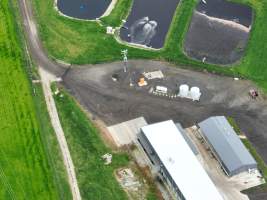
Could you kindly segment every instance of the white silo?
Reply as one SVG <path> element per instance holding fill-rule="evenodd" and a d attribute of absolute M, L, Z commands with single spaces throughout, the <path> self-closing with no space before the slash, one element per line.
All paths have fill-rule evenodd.
<path fill-rule="evenodd" d="M 200 89 L 197 87 L 191 87 L 190 91 L 190 95 L 193 101 L 197 100 L 198 101 L 199 101 L 201 94 Z"/>
<path fill-rule="evenodd" d="M 189 90 L 189 86 L 185 84 L 181 84 L 183 85 L 180 85 L 179 90 L 179 96 L 182 97 L 188 97 Z"/>

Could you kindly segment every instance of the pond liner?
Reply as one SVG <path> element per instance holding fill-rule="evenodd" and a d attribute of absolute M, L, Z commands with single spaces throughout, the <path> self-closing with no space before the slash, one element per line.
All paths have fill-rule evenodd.
<path fill-rule="evenodd" d="M 201 0 L 196 8 L 191 21 L 190 26 L 185 38 L 184 45 L 184 50 L 187 56 L 200 61 L 214 64 L 227 65 L 238 62 L 242 57 L 245 51 L 251 28 L 252 20 L 252 9 L 247 6 L 222 0 L 206 0 L 205 3 Z"/>
<path fill-rule="evenodd" d="M 142 45 L 153 48 L 158 49 L 162 48 L 164 46 L 165 38 L 167 34 L 172 20 L 177 7 L 179 3 L 179 0 L 134 0 L 132 8 L 130 13 L 126 21 L 120 30 L 120 38 L 124 41 L 135 44 Z"/>

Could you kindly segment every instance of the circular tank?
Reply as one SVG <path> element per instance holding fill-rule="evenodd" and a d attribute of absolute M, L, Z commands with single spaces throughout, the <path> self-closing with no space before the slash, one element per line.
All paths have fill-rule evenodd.
<path fill-rule="evenodd" d="M 192 87 L 190 90 L 190 95 L 193 100 L 199 100 L 200 96 L 201 96 L 200 89 L 197 87 Z"/>
<path fill-rule="evenodd" d="M 181 85 L 180 84 L 179 91 L 179 96 L 183 97 L 187 97 L 188 95 L 189 90 L 189 86 L 185 84 Z"/>

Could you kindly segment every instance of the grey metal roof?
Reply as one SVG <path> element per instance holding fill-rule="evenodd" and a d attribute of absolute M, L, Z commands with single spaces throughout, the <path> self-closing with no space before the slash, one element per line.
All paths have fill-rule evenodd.
<path fill-rule="evenodd" d="M 183 137 L 184 138 L 188 145 L 191 149 L 195 155 L 199 155 L 197 154 L 199 153 L 196 147 L 191 140 L 187 135 L 184 129 L 181 125 L 180 123 L 177 123 L 175 124 L 177 128 L 181 133 Z"/>
<path fill-rule="evenodd" d="M 214 117 L 211 117 L 198 124 L 201 130 L 201 131 L 205 138 L 212 146 L 221 161 L 230 175 L 234 175 L 237 170 L 239 172 L 244 171 L 250 168 L 256 168 L 257 164 L 256 162 L 239 138 L 238 136 L 229 123 L 227 119 L 223 116 L 218 116 Z"/>

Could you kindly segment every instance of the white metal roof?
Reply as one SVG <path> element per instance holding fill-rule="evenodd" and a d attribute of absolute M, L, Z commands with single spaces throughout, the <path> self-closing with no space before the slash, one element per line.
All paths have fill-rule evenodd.
<path fill-rule="evenodd" d="M 162 122 L 146 126 L 142 128 L 144 134 L 156 152 L 160 159 L 163 164 L 182 193 L 186 200 L 224 200 L 202 166 L 199 162 L 179 131 L 172 120 L 168 121 Z"/>

